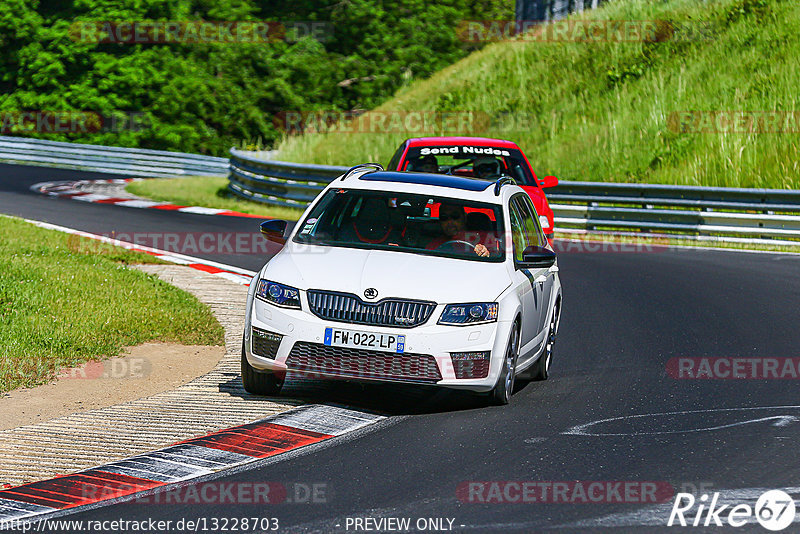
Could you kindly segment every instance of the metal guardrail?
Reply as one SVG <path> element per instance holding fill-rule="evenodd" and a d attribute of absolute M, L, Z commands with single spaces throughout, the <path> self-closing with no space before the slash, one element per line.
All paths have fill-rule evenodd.
<path fill-rule="evenodd" d="M 557 228 L 687 234 L 702 236 L 735 236 L 753 239 L 800 239 L 800 191 L 640 184 L 563 181 L 546 192 L 554 213 Z M 242 151 L 231 150 L 230 188 L 236 194 L 249 199 L 273 205 L 303 207 L 328 183 L 346 171 L 348 167 L 310 165 L 264 160 Z"/>
<path fill-rule="evenodd" d="M 223 158 L 176 152 L 115 147 L 52 141 L 19 137 L 0 136 L 0 161 L 86 170 L 137 177 L 170 177 L 200 175 L 224 175 L 228 173 L 229 161 Z"/>
<path fill-rule="evenodd" d="M 259 158 L 256 153 L 231 149 L 229 184 L 229 189 L 236 195 L 254 201 L 277 206 L 303 208 L 314 199 L 321 190 L 333 180 L 347 171 L 348 167 L 302 164 L 268 160 Z"/>
<path fill-rule="evenodd" d="M 609 183 L 564 181 L 546 192 L 558 226 L 594 230 L 615 230 L 689 234 L 704 236 L 741 236 L 758 239 L 800 239 L 800 191 L 785 190 Z"/>

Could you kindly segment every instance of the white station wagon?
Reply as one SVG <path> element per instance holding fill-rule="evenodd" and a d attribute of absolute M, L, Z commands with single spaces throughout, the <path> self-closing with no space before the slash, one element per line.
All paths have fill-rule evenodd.
<path fill-rule="evenodd" d="M 548 244 L 529 196 L 508 177 L 492 182 L 463 177 L 407 172 L 386 172 L 377 164 L 358 165 L 328 185 L 309 207 L 287 238 L 287 221 L 270 220 L 261 224 L 262 235 L 285 246 L 255 276 L 249 289 L 241 364 L 243 384 L 248 393 L 278 395 L 287 371 L 322 378 L 426 384 L 488 393 L 494 404 L 509 403 L 516 379 L 547 379 L 561 311 L 561 288 L 555 254 Z"/>

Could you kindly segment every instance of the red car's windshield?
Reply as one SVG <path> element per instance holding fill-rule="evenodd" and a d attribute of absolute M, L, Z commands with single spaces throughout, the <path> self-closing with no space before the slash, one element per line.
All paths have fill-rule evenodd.
<path fill-rule="evenodd" d="M 441 146 L 410 147 L 398 170 L 403 171 L 436 173 L 472 177 L 483 179 L 496 179 L 502 176 L 512 177 L 520 185 L 533 186 L 537 185 L 533 175 L 520 150 L 516 149 L 461 145 Z"/>

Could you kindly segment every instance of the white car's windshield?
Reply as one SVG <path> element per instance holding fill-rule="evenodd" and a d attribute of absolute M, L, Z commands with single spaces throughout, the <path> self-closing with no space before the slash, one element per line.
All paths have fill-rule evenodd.
<path fill-rule="evenodd" d="M 382 249 L 459 258 L 481 261 L 502 261 L 504 257 L 502 209 L 499 205 L 469 202 L 457 199 L 424 195 L 377 191 L 334 189 L 328 191 L 303 222 L 293 241 L 298 243 L 359 248 Z"/>

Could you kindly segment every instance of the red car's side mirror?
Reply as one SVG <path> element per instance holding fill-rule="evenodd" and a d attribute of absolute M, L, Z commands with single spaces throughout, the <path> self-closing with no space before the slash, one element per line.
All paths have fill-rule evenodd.
<path fill-rule="evenodd" d="M 554 176 L 547 176 L 542 179 L 538 179 L 540 187 L 545 188 L 554 187 L 558 185 L 558 178 Z"/>

